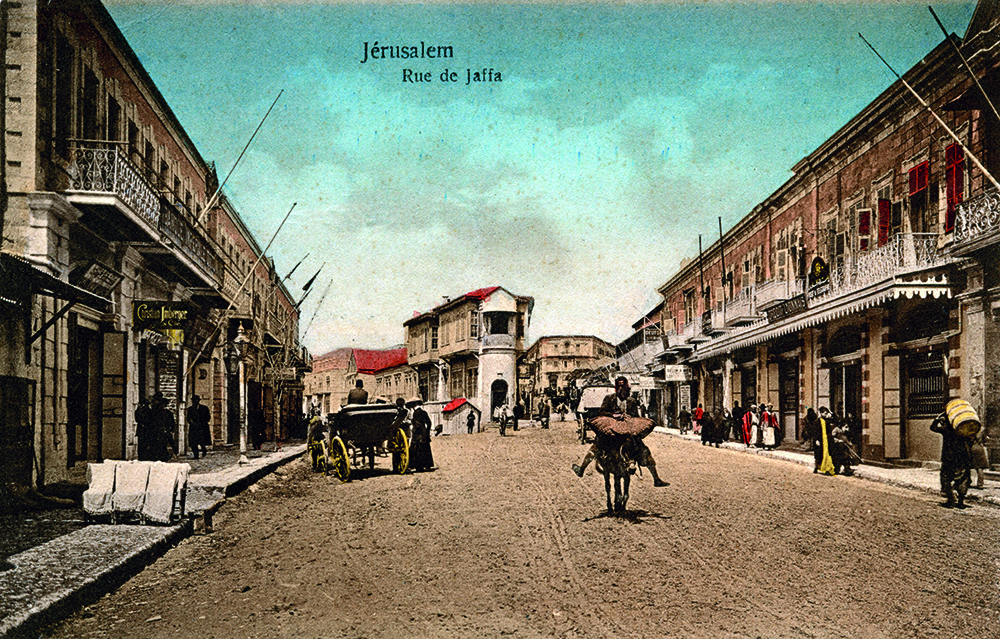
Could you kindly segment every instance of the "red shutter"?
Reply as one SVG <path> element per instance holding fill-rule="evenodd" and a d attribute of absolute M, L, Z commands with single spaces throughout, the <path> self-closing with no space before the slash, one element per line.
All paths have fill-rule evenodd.
<path fill-rule="evenodd" d="M 926 188 L 928 184 L 929 172 L 929 162 L 924 162 L 909 171 L 909 195 L 911 196 Z"/>
<path fill-rule="evenodd" d="M 887 199 L 879 199 L 877 203 L 878 207 L 878 246 L 882 246 L 888 242 L 890 233 L 891 215 L 891 202 Z M 912 183 L 912 171 L 911 173 L 911 185 Z"/>
<path fill-rule="evenodd" d="M 964 190 L 964 151 L 960 145 L 954 144 L 946 148 L 946 180 L 947 204 L 945 226 L 945 233 L 954 230 L 957 208 L 963 200 Z"/>

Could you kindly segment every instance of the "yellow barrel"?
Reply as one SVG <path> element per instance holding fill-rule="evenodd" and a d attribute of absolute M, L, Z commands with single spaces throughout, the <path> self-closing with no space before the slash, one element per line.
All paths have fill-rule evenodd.
<path fill-rule="evenodd" d="M 981 423 L 975 410 L 967 401 L 959 399 L 954 399 L 946 404 L 946 412 L 949 422 L 956 433 L 962 436 L 971 438 L 976 436 L 981 428 Z"/>

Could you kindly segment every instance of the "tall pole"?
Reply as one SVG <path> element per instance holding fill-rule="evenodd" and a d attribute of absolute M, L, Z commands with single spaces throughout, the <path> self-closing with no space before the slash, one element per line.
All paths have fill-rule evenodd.
<path fill-rule="evenodd" d="M 889 64 L 864 37 L 860 32 L 858 35 L 875 54 L 913 95 L 917 100 L 934 118 L 956 142 L 960 145 L 964 152 L 997 189 L 1000 190 L 1000 184 L 982 164 L 979 160 L 966 146 L 962 141 L 916 92 Z"/>
<path fill-rule="evenodd" d="M 200 224 L 203 215 L 207 215 L 208 211 L 214 206 L 221 191 L 224 186 L 247 150 L 272 110 L 284 91 L 281 90 L 253 133 L 224 180 L 219 186 L 216 191 L 210 199 L 198 220 Z"/>
<path fill-rule="evenodd" d="M 978 78 L 972 70 L 968 62 L 962 53 L 958 46 L 950 36 L 935 12 L 932 7 L 928 6 L 928 8 L 944 35 L 946 40 L 950 43 L 957 54 L 992 111 L 997 120 L 1000 121 L 1000 115 L 997 110 L 992 101 L 980 83 Z"/>
<path fill-rule="evenodd" d="M 722 227 L 722 220 L 720 215 L 718 219 L 720 238 L 720 250 L 722 270 L 722 294 L 723 308 L 725 308 L 726 296 L 726 282 L 727 274 L 725 262 L 724 245 L 724 237 Z"/>
<path fill-rule="evenodd" d="M 701 288 L 700 295 L 703 300 L 703 312 L 708 310 L 708 302 L 705 289 L 703 265 L 702 248 L 702 235 L 699 233 L 699 265 Z"/>

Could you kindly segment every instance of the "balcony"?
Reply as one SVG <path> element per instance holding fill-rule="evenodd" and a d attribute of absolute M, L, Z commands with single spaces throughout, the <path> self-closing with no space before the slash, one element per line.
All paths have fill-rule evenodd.
<path fill-rule="evenodd" d="M 961 256 L 966 255 L 986 247 L 992 246 L 1000 241 L 1000 194 L 995 189 L 960 204 L 957 212 L 952 253 Z"/>
<path fill-rule="evenodd" d="M 833 266 L 830 270 L 830 291 L 814 299 L 828 300 L 855 292 L 873 285 L 912 273 L 944 265 L 948 260 L 947 255 L 937 249 L 938 236 L 934 234 L 900 234 L 895 235 L 884 245 L 860 255 L 854 260 L 848 260 L 839 266 Z"/>
<path fill-rule="evenodd" d="M 119 149 L 77 148 L 67 169 L 70 181 L 67 198 L 71 203 L 94 206 L 111 206 L 145 229 L 148 234 L 154 234 L 159 228 L 161 211 L 158 197 L 153 187 Z"/>
<path fill-rule="evenodd" d="M 802 293 L 804 289 L 803 280 L 798 279 L 792 280 L 783 280 L 773 279 L 756 286 L 754 293 L 755 312 L 760 312 L 769 307 L 796 296 Z"/>
<path fill-rule="evenodd" d="M 163 200 L 161 211 L 159 230 L 163 241 L 168 241 L 182 253 L 182 257 L 193 270 L 200 271 L 199 275 L 211 286 L 217 288 L 222 286 L 225 278 L 223 263 L 211 241 L 195 226 L 195 222 L 182 214 L 179 209 Z"/>

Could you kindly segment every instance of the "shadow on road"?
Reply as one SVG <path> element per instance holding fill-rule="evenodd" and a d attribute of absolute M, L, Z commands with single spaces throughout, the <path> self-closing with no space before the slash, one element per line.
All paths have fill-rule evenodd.
<path fill-rule="evenodd" d="M 673 518 L 669 515 L 663 515 L 659 513 L 651 513 L 641 509 L 639 510 L 629 510 L 619 513 L 612 513 L 604 511 L 592 517 L 585 518 L 582 522 L 587 522 L 605 518 L 609 518 L 625 520 L 635 524 L 644 523 L 650 519 L 668 520 Z"/>

